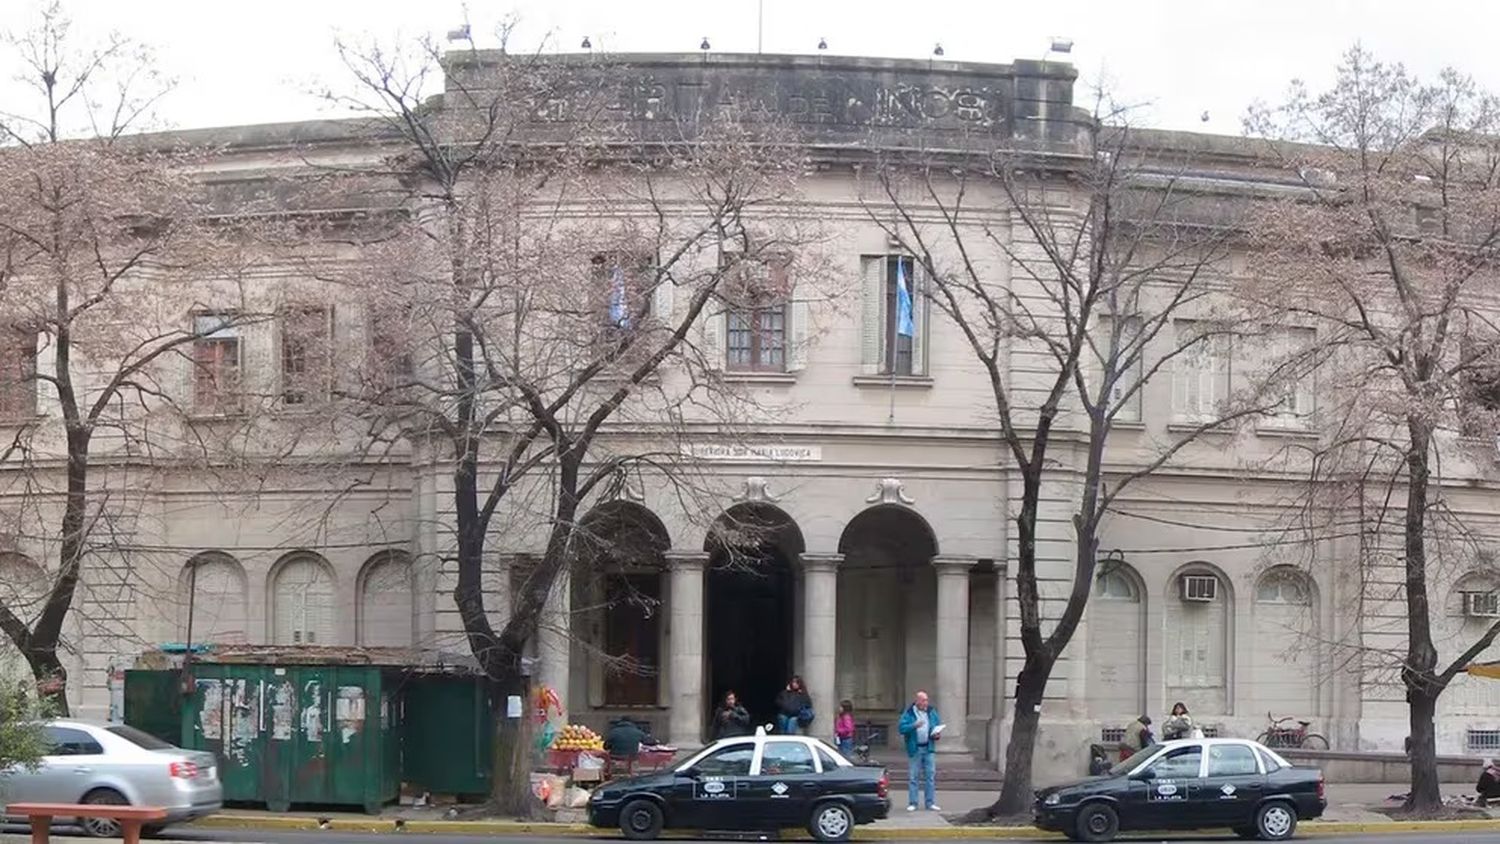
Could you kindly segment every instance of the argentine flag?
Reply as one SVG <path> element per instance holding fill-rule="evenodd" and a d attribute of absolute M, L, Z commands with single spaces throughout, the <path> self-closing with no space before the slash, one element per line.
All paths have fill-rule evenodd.
<path fill-rule="evenodd" d="M 626 283 L 623 268 L 616 266 L 612 269 L 609 308 L 609 316 L 612 324 L 617 327 L 628 328 L 630 320 L 626 299 Z"/>
<path fill-rule="evenodd" d="M 897 318 L 896 331 L 898 336 L 914 337 L 915 332 L 913 316 L 913 307 L 911 290 L 905 272 L 905 260 L 898 260 L 896 272 L 896 298 Z"/>

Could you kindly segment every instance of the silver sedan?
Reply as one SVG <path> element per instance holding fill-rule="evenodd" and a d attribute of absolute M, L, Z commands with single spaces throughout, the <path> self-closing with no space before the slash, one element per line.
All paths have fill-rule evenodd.
<path fill-rule="evenodd" d="M 51 750 L 33 770 L 18 766 L 0 773 L 0 803 L 77 803 L 163 807 L 168 813 L 163 825 L 188 821 L 222 809 L 222 788 L 216 772 L 216 759 L 212 754 L 183 750 L 132 727 L 68 719 L 48 722 L 44 728 Z M 100 819 L 79 819 L 79 827 L 95 837 L 119 837 L 120 831 L 117 822 Z"/>

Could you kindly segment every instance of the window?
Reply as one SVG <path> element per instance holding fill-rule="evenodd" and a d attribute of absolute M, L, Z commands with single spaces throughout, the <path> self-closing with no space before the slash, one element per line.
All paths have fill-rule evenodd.
<path fill-rule="evenodd" d="M 1256 752 L 1268 774 L 1284 767 L 1289 767 L 1273 754 L 1263 749 L 1257 749 Z"/>
<path fill-rule="evenodd" d="M 320 558 L 303 556 L 286 562 L 276 574 L 274 597 L 275 645 L 307 645 L 332 644 L 334 586 L 329 567 Z"/>
<path fill-rule="evenodd" d="M 1302 427 L 1309 424 L 1315 407 L 1314 376 L 1308 369 L 1308 362 L 1302 359 L 1315 345 L 1315 331 L 1310 328 L 1280 326 L 1270 329 L 1269 358 L 1266 362 L 1266 375 L 1275 394 L 1280 396 L 1280 401 L 1270 416 L 1276 425 Z"/>
<path fill-rule="evenodd" d="M 726 339 L 726 368 L 731 371 L 762 371 L 781 372 L 789 369 L 787 357 L 790 285 L 788 279 L 788 262 L 784 260 L 745 259 L 727 252 L 723 257 L 726 275 L 721 290 L 725 305 Z"/>
<path fill-rule="evenodd" d="M 1494 753 L 1500 750 L 1500 730 L 1490 729 L 1469 729 L 1466 733 L 1466 745 L 1468 753 Z"/>
<path fill-rule="evenodd" d="M 1254 751 L 1249 746 L 1229 744 L 1227 745 L 1209 745 L 1208 777 L 1254 775 L 1259 772 Z"/>
<path fill-rule="evenodd" d="M 612 574 L 605 579 L 605 651 L 610 660 L 604 679 L 604 701 L 608 706 L 650 706 L 658 704 L 658 676 L 660 672 L 661 602 L 661 575 L 655 573 Z"/>
<path fill-rule="evenodd" d="M 17 327 L 0 328 L 0 418 L 23 418 L 35 415 L 37 406 L 36 357 L 37 333 Z"/>
<path fill-rule="evenodd" d="M 391 309 L 372 306 L 367 312 L 369 347 L 367 351 L 367 377 L 370 385 L 378 390 L 392 389 L 408 384 L 415 375 L 413 352 L 414 339 L 410 327 L 410 314 L 403 309 Z"/>
<path fill-rule="evenodd" d="M 915 266 L 912 258 L 905 256 L 887 256 L 885 263 L 883 349 L 882 374 L 911 375 L 917 372 L 914 359 L 916 332 L 917 295 Z"/>
<path fill-rule="evenodd" d="M 1228 398 L 1229 380 L 1230 342 L 1226 335 L 1214 334 L 1214 325 L 1194 321 L 1180 320 L 1174 324 L 1177 347 L 1181 350 L 1174 359 L 1174 391 L 1173 406 L 1174 418 L 1179 421 L 1195 423 L 1211 421 L 1216 417 L 1223 402 Z"/>
<path fill-rule="evenodd" d="M 833 770 L 840 766 L 835 754 L 829 749 L 819 746 L 817 752 L 820 763 L 824 772 Z"/>
<path fill-rule="evenodd" d="M 1110 744 L 1117 744 L 1125 740 L 1125 728 L 1121 727 L 1105 727 L 1101 729 L 1101 743 Z"/>
<path fill-rule="evenodd" d="M 1107 316 L 1101 317 L 1094 343 L 1095 349 L 1101 357 L 1096 368 L 1096 376 L 1102 379 L 1106 367 L 1112 363 L 1116 370 L 1116 378 L 1108 399 L 1115 420 L 1126 422 L 1139 422 L 1141 418 L 1142 396 L 1138 386 L 1141 382 L 1143 360 L 1139 347 L 1140 335 L 1143 330 L 1142 320 L 1137 317 L 1117 318 Z M 1116 334 L 1116 322 L 1119 326 Z"/>
<path fill-rule="evenodd" d="M 48 726 L 45 730 L 44 736 L 52 751 L 47 755 L 64 756 L 103 755 L 103 749 L 91 735 L 84 731 L 71 728 Z"/>
<path fill-rule="evenodd" d="M 760 771 L 761 775 L 788 775 L 811 774 L 816 772 L 812 751 L 806 743 L 798 741 L 768 741 L 763 751 Z"/>
<path fill-rule="evenodd" d="M 1149 768 L 1154 774 L 1156 779 L 1174 779 L 1197 778 L 1200 773 L 1202 754 L 1202 746 L 1195 745 L 1172 750 L 1156 761 Z"/>
<path fill-rule="evenodd" d="M 754 753 L 754 745 L 749 743 L 731 745 L 720 749 L 700 759 L 693 767 L 697 773 L 704 776 L 721 777 L 749 776 Z"/>
<path fill-rule="evenodd" d="M 212 314 L 199 314 L 194 317 L 193 331 L 197 337 L 193 344 L 194 382 L 194 406 L 201 413 L 228 413 L 239 409 L 240 331 L 231 314 L 216 313 Z"/>
<path fill-rule="evenodd" d="M 1272 572 L 1264 576 L 1257 585 L 1256 594 L 1256 602 L 1293 605 L 1307 605 L 1311 603 L 1309 590 L 1300 575 L 1284 572 Z"/>
<path fill-rule="evenodd" d="M 281 352 L 282 398 L 286 405 L 300 405 L 327 399 L 331 381 L 331 315 L 328 309 L 320 307 L 300 307 L 285 310 L 281 315 Z"/>
<path fill-rule="evenodd" d="M 1128 576 L 1118 571 L 1107 571 L 1099 574 L 1096 579 L 1095 588 L 1095 595 L 1100 598 L 1138 602 L 1138 596 L 1133 584 Z"/>
<path fill-rule="evenodd" d="M 600 324 L 607 329 L 630 331 L 645 312 L 647 286 L 650 282 L 652 262 L 647 258 L 619 253 L 595 255 L 591 264 L 591 286 L 594 311 Z"/>
<path fill-rule="evenodd" d="M 176 749 L 175 746 L 156 737 L 131 726 L 120 724 L 105 727 L 106 731 L 130 742 L 143 749 L 150 750 L 169 750 Z"/>

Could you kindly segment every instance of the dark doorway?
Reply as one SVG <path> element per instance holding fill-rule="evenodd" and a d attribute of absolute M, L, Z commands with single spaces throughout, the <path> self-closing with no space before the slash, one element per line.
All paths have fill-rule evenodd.
<path fill-rule="evenodd" d="M 707 655 L 709 662 L 710 709 L 717 706 L 727 692 L 733 690 L 752 716 L 752 724 L 761 725 L 774 721 L 774 699 L 792 673 L 793 581 L 791 564 L 780 550 L 769 549 L 752 553 L 714 554 L 710 561 L 706 599 Z"/>

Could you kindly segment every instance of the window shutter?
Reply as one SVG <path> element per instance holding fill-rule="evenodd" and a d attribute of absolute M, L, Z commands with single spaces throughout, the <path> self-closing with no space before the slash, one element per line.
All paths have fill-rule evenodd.
<path fill-rule="evenodd" d="M 723 302 L 715 298 L 711 298 L 700 315 L 702 330 L 701 352 L 708 370 L 721 370 L 725 368 L 727 333 L 726 309 Z"/>
<path fill-rule="evenodd" d="M 912 374 L 916 376 L 927 376 L 927 355 L 931 322 L 930 315 L 930 298 L 928 292 L 929 279 L 924 269 L 913 260 L 912 287 L 913 322 L 916 334 L 912 344 Z"/>
<path fill-rule="evenodd" d="M 675 285 L 674 279 L 668 274 L 664 273 L 658 280 L 655 288 L 652 293 L 652 315 L 661 324 L 670 328 L 674 327 L 673 316 Z"/>
<path fill-rule="evenodd" d="M 810 310 L 809 303 L 803 299 L 798 298 L 794 289 L 793 297 L 788 309 L 788 317 L 786 361 L 786 369 L 790 372 L 799 371 L 806 368 L 808 356 L 808 345 Z"/>
<path fill-rule="evenodd" d="M 884 337 L 884 304 L 886 260 L 884 256 L 865 256 L 862 261 L 862 314 L 861 361 L 863 374 L 878 374 L 882 368 Z"/>

